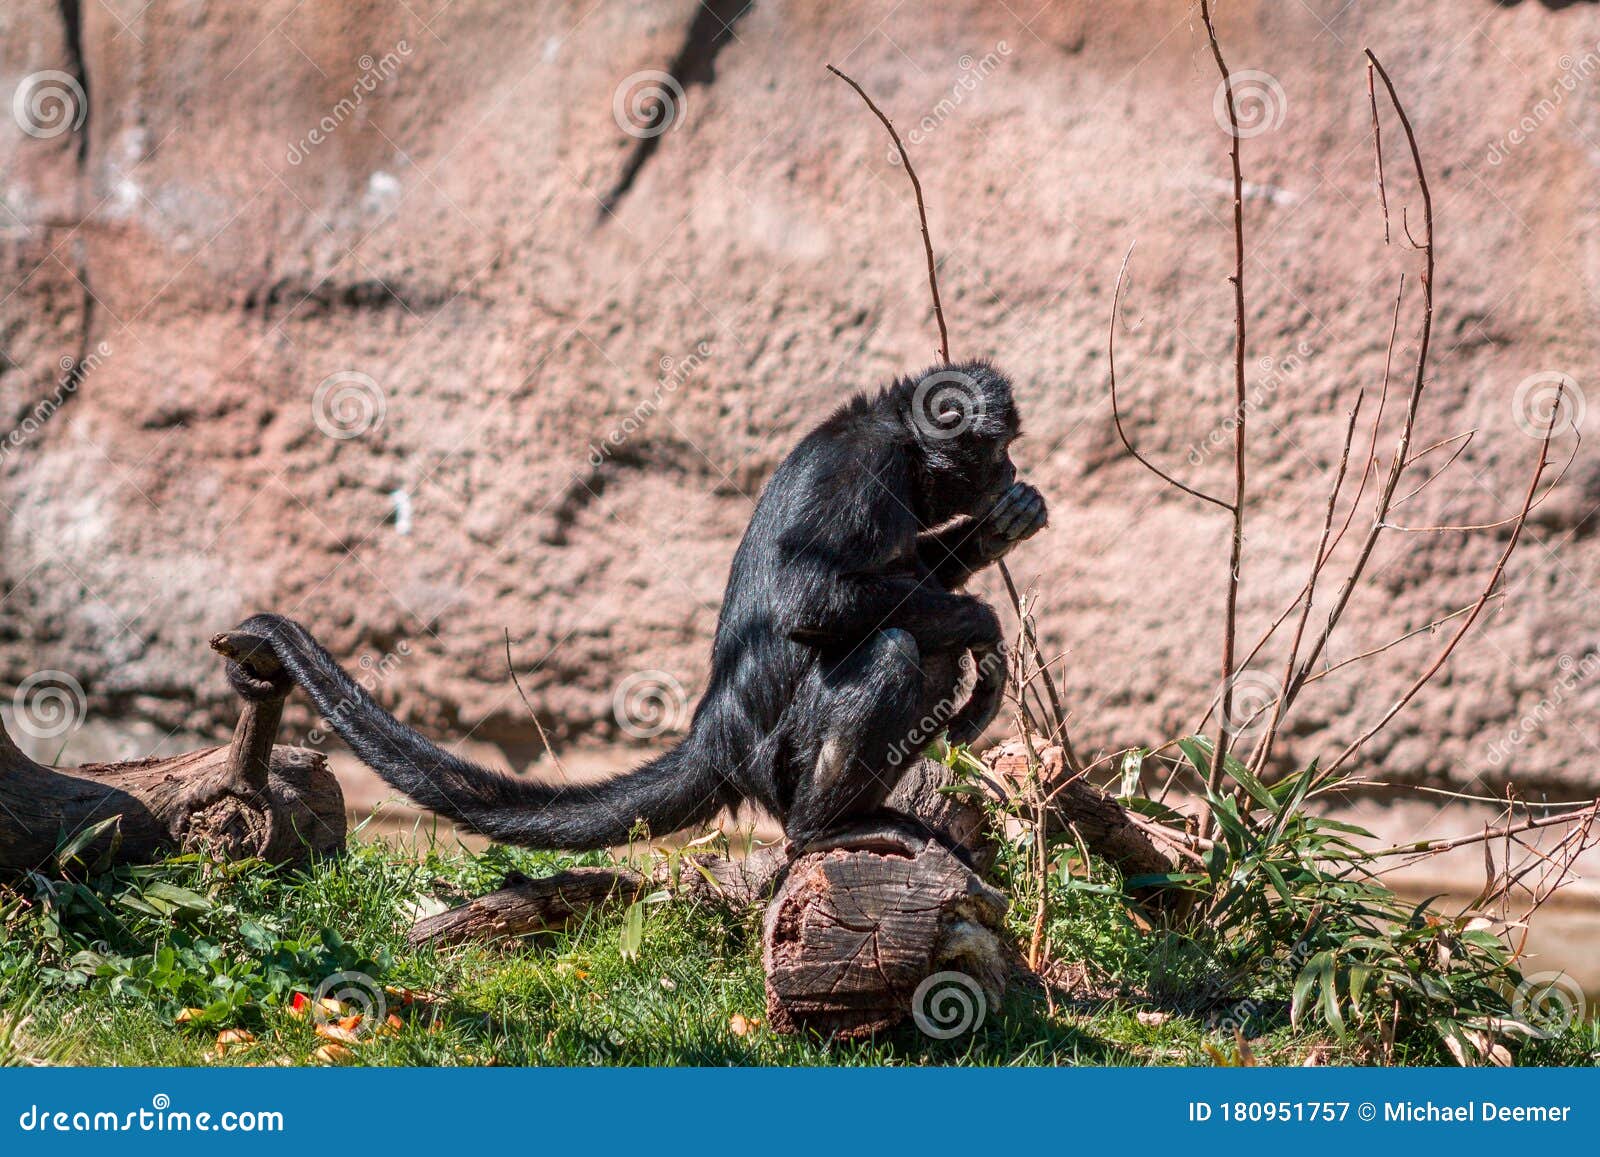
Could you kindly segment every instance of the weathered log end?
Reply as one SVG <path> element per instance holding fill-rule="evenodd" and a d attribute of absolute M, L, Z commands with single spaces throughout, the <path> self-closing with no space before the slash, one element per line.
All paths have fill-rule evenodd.
<path fill-rule="evenodd" d="M 851 1039 L 890 1029 L 910 1014 L 929 1035 L 950 1037 L 936 989 L 948 980 L 964 990 L 970 1010 L 965 1029 L 976 1027 L 985 1011 L 999 1002 L 1014 961 L 1001 928 L 1007 900 L 937 841 L 907 834 L 905 849 L 889 848 L 874 834 L 853 848 L 848 833 L 831 841 L 828 850 L 807 852 L 794 863 L 767 910 L 764 929 L 764 958 L 769 1026 L 778 1032 L 810 1031 Z"/>

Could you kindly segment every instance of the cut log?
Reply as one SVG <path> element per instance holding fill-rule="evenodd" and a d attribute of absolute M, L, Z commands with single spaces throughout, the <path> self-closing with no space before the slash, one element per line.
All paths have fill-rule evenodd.
<path fill-rule="evenodd" d="M 175 756 L 53 770 L 26 757 L 0 725 L 0 869 L 27 870 L 48 865 L 64 839 L 114 817 L 118 821 L 93 845 L 77 853 L 88 862 L 108 853 L 111 863 L 143 863 L 177 852 L 200 851 L 226 859 L 257 857 L 274 864 L 293 864 L 344 849 L 346 823 L 342 791 L 320 752 L 272 744 L 287 687 L 276 680 L 276 663 L 246 636 L 220 636 L 212 643 L 258 684 L 254 697 L 245 701 L 232 744 Z"/>
<path fill-rule="evenodd" d="M 796 860 L 767 909 L 763 936 L 768 1018 L 773 1030 L 790 1033 L 809 1030 L 846 1039 L 888 1030 L 910 1015 L 926 1035 L 943 1038 L 971 1031 L 1000 1000 L 1015 959 L 1001 928 L 1007 901 L 939 842 L 905 832 L 895 840 L 845 833 Z"/>

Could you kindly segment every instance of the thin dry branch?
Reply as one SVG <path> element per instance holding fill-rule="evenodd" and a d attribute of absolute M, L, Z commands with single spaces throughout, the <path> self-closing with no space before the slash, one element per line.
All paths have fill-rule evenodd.
<path fill-rule="evenodd" d="M 1475 428 L 1470 430 L 1438 440 L 1412 456 L 1405 465 L 1408 469 L 1433 451 L 1454 441 L 1460 440 L 1460 444 L 1441 467 L 1403 496 L 1395 500 L 1390 509 L 1396 509 L 1408 502 L 1445 474 L 1467 449 L 1479 430 Z"/>
<path fill-rule="evenodd" d="M 509 675 L 520 698 L 532 719 L 544 750 L 559 774 L 564 780 L 569 778 L 567 771 L 554 750 L 538 716 L 523 688 L 515 670 L 511 652 L 511 643 L 508 628 L 503 628 L 505 653 Z"/>
<path fill-rule="evenodd" d="M 1499 529 L 1513 524 L 1524 516 L 1519 513 L 1493 522 L 1476 524 L 1439 525 L 1418 527 L 1389 523 L 1387 529 L 1408 533 L 1464 533 Z M 1555 478 L 1550 482 L 1543 495 L 1537 497 L 1529 509 L 1528 514 L 1542 506 L 1560 485 L 1571 468 L 1581 448 L 1582 436 L 1574 427 L 1575 440 L 1573 450 Z M 1436 473 L 1416 489 L 1420 490 L 1437 478 Z"/>
<path fill-rule="evenodd" d="M 1043 680 L 1054 719 L 1055 729 L 1052 741 L 1060 743 L 1068 769 L 1075 775 L 1082 776 L 1084 769 L 1071 742 L 1068 730 L 1067 717 L 1054 680 L 1049 671 L 1049 664 L 1044 661 L 1031 608 L 1026 607 L 1009 571 L 1001 565 L 1001 575 L 1021 628 L 1022 655 L 1019 655 L 1019 707 L 1026 712 L 1023 696 L 1036 676 Z M 1024 679 L 1025 667 L 1020 660 L 1030 654 L 1034 664 L 1034 674 Z"/>
<path fill-rule="evenodd" d="M 829 63 L 827 69 L 851 86 L 884 126 L 890 135 L 913 187 L 926 259 L 934 313 L 940 335 L 939 353 L 943 364 L 950 364 L 948 335 L 937 282 L 936 264 L 921 184 L 898 132 L 890 120 L 855 80 Z"/>
<path fill-rule="evenodd" d="M 1306 685 L 1331 675 L 1344 668 L 1387 651 L 1423 633 L 1430 633 L 1446 623 L 1472 611 L 1472 606 L 1467 606 L 1433 620 L 1421 626 L 1394 638 L 1385 643 L 1331 665 L 1310 675 L 1305 681 Z M 1498 592 L 1491 597 L 1491 601 L 1505 597 L 1503 592 Z"/>
<path fill-rule="evenodd" d="M 1577 822 L 1592 822 L 1600 805 L 1600 800 L 1585 807 L 1556 815 L 1533 818 L 1499 827 L 1486 827 L 1483 832 L 1454 838 L 1418 842 L 1404 845 L 1398 845 L 1371 853 L 1372 858 L 1387 858 L 1399 856 L 1413 857 L 1406 864 L 1464 847 L 1500 839 L 1523 832 Z"/>
<path fill-rule="evenodd" d="M 1413 376 L 1400 435 L 1383 488 L 1378 497 L 1372 523 L 1355 562 L 1339 592 L 1329 618 L 1300 667 L 1288 691 L 1291 705 L 1328 643 L 1347 606 L 1385 528 L 1398 486 L 1410 456 L 1409 448 L 1415 429 L 1431 346 L 1435 260 L 1433 214 L 1431 191 L 1412 125 L 1384 68 L 1369 49 L 1366 54 L 1376 74 L 1383 82 L 1408 141 L 1424 209 L 1426 243 L 1417 247 L 1424 253 L 1425 266 L 1422 274 L 1423 314 Z"/>
<path fill-rule="evenodd" d="M 1317 581 L 1328 557 L 1328 546 L 1332 533 L 1334 516 L 1347 472 L 1356 429 L 1365 393 L 1363 389 L 1351 410 L 1333 486 L 1329 496 L 1321 535 L 1310 574 L 1302 591 L 1301 613 L 1297 621 L 1286 661 L 1280 692 L 1272 701 L 1273 716 L 1250 761 L 1250 767 L 1258 773 L 1268 759 L 1285 711 L 1289 705 L 1288 690 L 1293 677 L 1295 663 L 1314 602 Z"/>
<path fill-rule="evenodd" d="M 1367 80 L 1372 123 L 1377 191 L 1379 196 L 1383 219 L 1385 245 L 1390 244 L 1390 231 L 1389 214 L 1384 177 L 1380 118 L 1379 118 L 1373 72 L 1373 62 L 1369 60 L 1367 68 Z"/>
<path fill-rule="evenodd" d="M 1120 442 L 1133 458 L 1170 485 L 1183 492 L 1231 512 L 1232 508 L 1227 502 L 1203 492 L 1180 481 L 1157 466 L 1140 452 L 1129 439 L 1122 424 L 1118 398 L 1115 362 L 1115 337 L 1121 289 L 1134 246 L 1130 245 L 1118 273 L 1115 285 L 1108 336 L 1108 368 L 1114 425 Z"/>
<path fill-rule="evenodd" d="M 1231 75 L 1221 51 L 1208 0 L 1201 0 L 1201 14 L 1212 54 L 1221 75 L 1231 140 L 1230 153 L 1233 187 L 1234 272 L 1235 324 L 1234 373 L 1236 406 L 1234 416 L 1234 490 L 1230 508 L 1232 519 L 1229 565 L 1226 580 L 1225 616 L 1221 668 L 1222 696 L 1218 729 L 1208 774 L 1208 786 L 1213 793 L 1220 789 L 1231 737 L 1233 686 L 1237 639 L 1238 599 L 1244 535 L 1244 510 L 1246 498 L 1246 428 L 1247 424 L 1246 345 L 1246 313 L 1244 279 L 1244 258 L 1243 183 L 1240 150 L 1241 139 Z M 1212 818 L 1208 809 L 1201 823 L 1201 835 L 1209 835 Z"/>
<path fill-rule="evenodd" d="M 1386 726 L 1439 671 L 1477 620 L 1503 577 L 1506 566 L 1519 541 L 1532 508 L 1541 478 L 1549 463 L 1548 452 L 1557 414 L 1553 412 L 1540 449 L 1539 459 L 1532 476 L 1522 510 L 1512 528 L 1512 532 L 1479 598 L 1471 608 L 1465 620 L 1428 668 L 1416 679 L 1396 703 L 1373 725 L 1347 747 L 1327 768 L 1329 774 L 1334 773 L 1359 751 L 1361 747 Z"/>

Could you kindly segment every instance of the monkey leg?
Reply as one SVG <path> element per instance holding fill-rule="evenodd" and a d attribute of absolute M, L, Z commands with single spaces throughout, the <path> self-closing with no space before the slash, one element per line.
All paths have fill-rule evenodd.
<path fill-rule="evenodd" d="M 998 715 L 1003 705 L 1007 674 L 1007 653 L 1003 645 L 992 649 L 971 652 L 978 672 L 967 701 L 949 721 L 947 739 L 951 745 L 969 744 L 975 741 Z"/>
<path fill-rule="evenodd" d="M 897 628 L 877 632 L 847 655 L 820 665 L 806 714 L 815 728 L 816 741 L 810 749 L 811 774 L 800 783 L 786 825 L 790 838 L 801 847 L 827 833 L 883 812 L 883 804 L 906 769 L 919 757 L 921 749 L 934 735 L 918 735 L 925 678 L 912 634 Z"/>

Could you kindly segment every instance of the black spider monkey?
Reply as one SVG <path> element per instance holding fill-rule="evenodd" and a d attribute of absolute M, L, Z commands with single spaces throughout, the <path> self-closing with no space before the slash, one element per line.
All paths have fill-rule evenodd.
<path fill-rule="evenodd" d="M 953 743 L 975 740 L 999 711 L 1005 676 L 1001 625 L 992 607 L 960 590 L 970 577 L 1047 524 L 1044 500 L 1035 488 L 1017 481 L 1008 448 L 1021 431 L 1009 381 L 984 361 L 935 368 L 844 404 L 801 441 L 767 482 L 732 564 L 715 637 L 709 682 L 687 735 L 675 748 L 627 774 L 589 785 L 549 786 L 500 774 L 452 755 L 389 715 L 297 622 L 275 614 L 256 614 L 239 628 L 268 638 L 284 669 L 361 759 L 419 804 L 500 842 L 546 849 L 593 849 L 625 843 L 641 822 L 658 837 L 708 820 L 720 810 L 754 800 L 778 817 L 797 848 L 842 827 L 876 818 L 910 758 L 942 728 Z M 230 663 L 233 684 L 249 694 L 251 677 Z M 975 659 L 976 678 L 961 673 L 965 654 Z M 974 684 L 960 703 L 963 679 Z"/>

